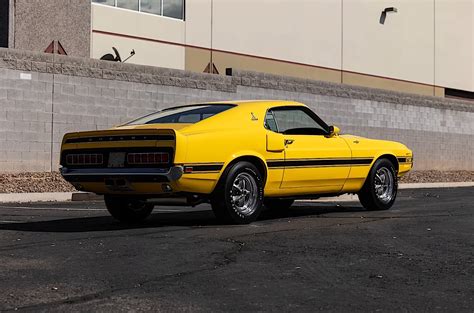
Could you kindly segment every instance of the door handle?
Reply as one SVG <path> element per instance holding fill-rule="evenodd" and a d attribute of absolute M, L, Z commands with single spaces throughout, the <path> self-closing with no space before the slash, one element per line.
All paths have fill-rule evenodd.
<path fill-rule="evenodd" d="M 289 145 L 293 143 L 295 140 L 293 139 L 285 139 L 284 142 L 285 145 Z"/>

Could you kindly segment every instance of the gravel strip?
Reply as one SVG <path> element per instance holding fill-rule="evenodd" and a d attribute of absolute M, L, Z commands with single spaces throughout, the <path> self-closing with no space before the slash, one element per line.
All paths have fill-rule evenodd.
<path fill-rule="evenodd" d="M 76 190 L 69 183 L 64 180 L 58 172 L 36 172 L 34 173 L 18 173 L 0 174 L 0 193 L 23 193 L 46 192 L 71 192 Z"/>
<path fill-rule="evenodd" d="M 430 171 L 414 171 L 410 172 L 404 176 L 400 179 L 400 183 L 425 183 L 448 182 L 474 182 L 474 171 L 440 171 L 432 170 Z"/>
<path fill-rule="evenodd" d="M 70 184 L 63 180 L 58 172 L 36 172 L 34 173 L 10 173 L 0 174 L 0 193 L 21 193 L 44 192 L 70 192 L 77 191 Z M 474 171 L 413 171 L 404 176 L 400 181 L 402 183 L 422 183 L 445 182 L 474 182 Z"/>

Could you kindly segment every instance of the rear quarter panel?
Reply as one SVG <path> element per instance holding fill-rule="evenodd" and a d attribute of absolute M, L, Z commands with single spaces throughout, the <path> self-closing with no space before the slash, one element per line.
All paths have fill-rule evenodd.
<path fill-rule="evenodd" d="M 266 135 L 267 131 L 263 126 L 266 109 L 262 107 L 245 106 L 234 108 L 199 123 L 187 129 L 183 134 L 186 138 L 186 152 L 181 151 L 181 145 L 177 142 L 177 157 L 174 163 L 192 166 L 193 165 L 207 164 L 220 165 L 220 170 L 211 172 L 201 172 L 185 173 L 177 183 L 180 190 L 204 193 L 212 193 L 219 179 L 228 165 L 237 158 L 244 156 L 253 156 L 259 158 L 264 165 L 267 158 L 283 158 L 283 152 L 270 153 L 266 151 Z M 281 175 L 274 180 L 281 181 Z M 273 181 L 273 176 L 266 181 Z M 278 176 L 278 172 L 271 174 Z"/>

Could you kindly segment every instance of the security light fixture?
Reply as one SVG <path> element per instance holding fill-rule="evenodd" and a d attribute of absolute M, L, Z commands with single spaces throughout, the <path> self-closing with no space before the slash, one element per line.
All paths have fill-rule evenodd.
<path fill-rule="evenodd" d="M 390 12 L 397 13 L 397 8 L 393 7 L 389 7 L 385 8 L 383 12 L 388 13 Z"/>
<path fill-rule="evenodd" d="M 393 7 L 386 7 L 382 12 L 379 20 L 380 24 L 384 25 L 386 17 L 387 13 L 396 13 L 398 12 L 397 8 Z"/>

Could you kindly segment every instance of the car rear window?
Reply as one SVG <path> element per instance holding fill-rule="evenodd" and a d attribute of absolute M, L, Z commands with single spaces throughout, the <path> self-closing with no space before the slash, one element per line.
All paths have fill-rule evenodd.
<path fill-rule="evenodd" d="M 154 113 L 145 116 L 137 119 L 126 124 L 127 125 L 158 124 L 163 123 L 196 123 L 210 117 L 236 106 L 231 104 L 204 104 L 202 105 L 179 107 L 167 109 Z"/>

